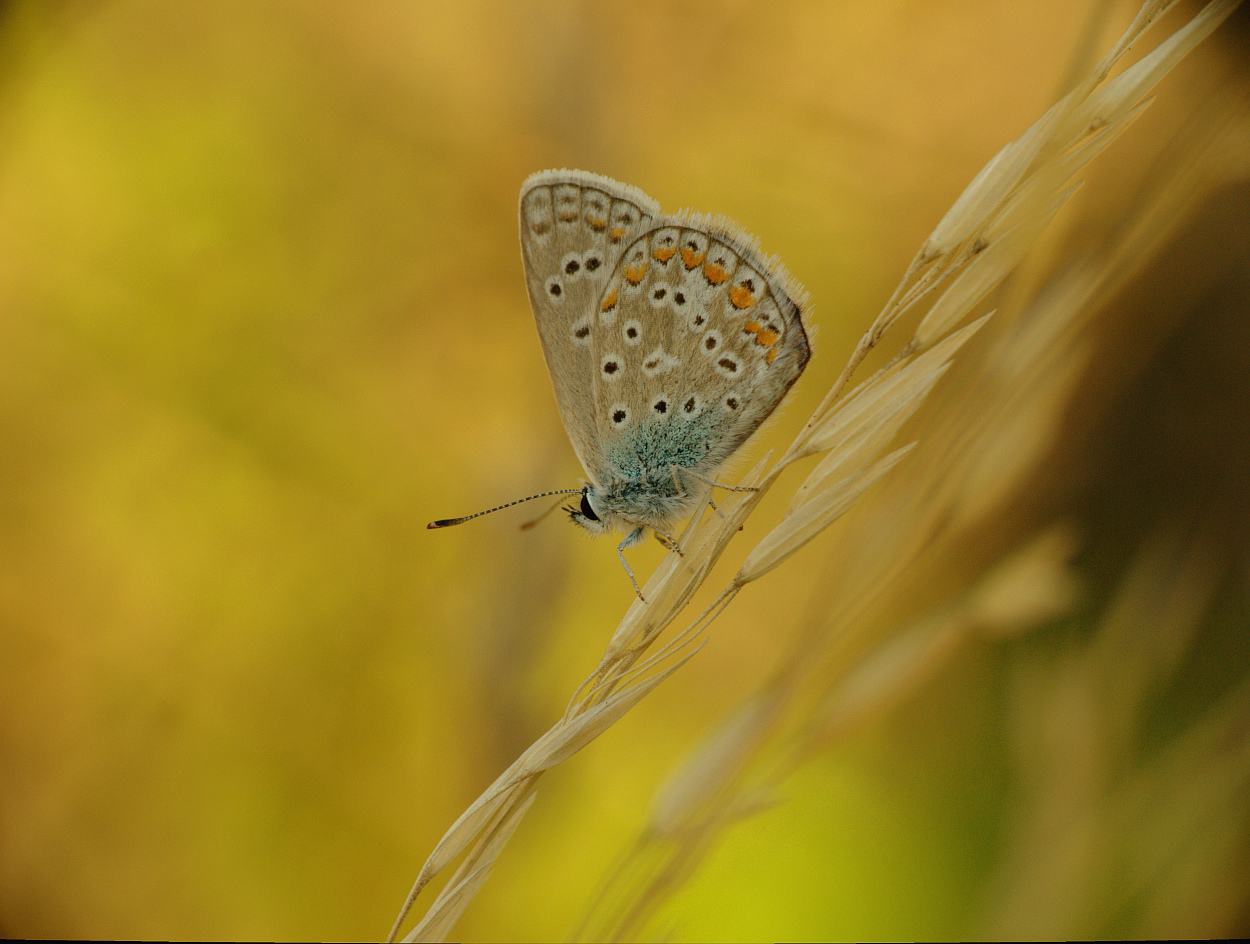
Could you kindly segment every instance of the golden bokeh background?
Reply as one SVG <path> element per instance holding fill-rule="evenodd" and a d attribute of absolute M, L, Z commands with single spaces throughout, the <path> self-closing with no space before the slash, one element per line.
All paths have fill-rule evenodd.
<path fill-rule="evenodd" d="M 757 235 L 812 292 L 817 354 L 782 415 L 750 448 L 751 459 L 788 440 L 811 411 L 932 227 L 979 167 L 1053 102 L 1083 37 L 1094 28 L 1099 55 L 1131 17 L 1135 4 L 1059 2 L 746 3 L 220 2 L 14 2 L 0 5 L 0 933 L 36 937 L 355 939 L 383 936 L 426 854 L 465 806 L 561 713 L 633 596 L 609 542 L 588 542 L 557 518 L 522 534 L 523 508 L 437 533 L 426 522 L 577 482 L 581 473 L 558 420 L 521 277 L 515 199 L 526 175 L 548 167 L 582 167 L 638 186 L 666 207 L 727 213 Z M 978 932 L 1017 781 L 1001 720 L 1007 644 L 983 644 L 791 780 L 784 802 L 732 830 L 665 914 L 660 936 L 687 939 L 962 937 Z M 592 747 L 544 778 L 537 801 L 456 933 L 471 940 L 550 940 L 567 935 L 609 865 L 636 834 L 663 776 L 768 673 L 812 595 L 802 572 L 814 549 L 715 623 L 711 645 Z M 1245 76 L 1241 14 L 1164 81 L 1154 108 L 1090 173 L 1088 238 L 1113 227 L 1152 164 L 1214 87 Z M 1155 510 L 1091 500 L 1108 470 L 1138 468 L 1137 440 L 1087 430 L 1047 484 L 1105 538 L 1085 564 L 1093 587 L 1111 584 Z M 1211 644 L 1174 694 L 1185 705 L 1247 673 L 1244 532 L 1233 526 L 1216 541 L 1223 602 Z M 1237 401 L 1250 345 L 1243 333 L 1210 339 L 1232 366 L 1206 439 L 1234 450 L 1216 491 L 1199 497 L 1237 521 L 1248 475 Z M 1225 929 L 1250 931 L 1243 890 L 1250 863 L 1245 817 L 1232 830 Z M 1170 334 L 1155 330 L 1139 350 L 1125 330 L 1122 392 L 1166 361 Z M 641 579 L 662 559 L 657 545 L 630 553 Z M 742 556 L 732 547 L 709 585 L 722 586 Z M 1180 479 L 1223 462 L 1198 452 Z M 1175 384 L 1177 410 L 1193 416 L 1185 384 Z M 1017 646 L 1058 646 L 1055 631 Z M 759 512 L 768 522 L 785 506 L 774 497 Z"/>

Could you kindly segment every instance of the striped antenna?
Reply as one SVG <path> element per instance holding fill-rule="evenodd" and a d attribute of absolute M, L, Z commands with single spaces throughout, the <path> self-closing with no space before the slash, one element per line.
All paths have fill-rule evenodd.
<path fill-rule="evenodd" d="M 437 520 L 429 523 L 426 529 L 437 529 L 457 525 L 477 517 L 495 512 L 531 500 L 555 495 L 580 494 L 583 489 L 567 489 L 546 492 L 515 500 L 496 507 L 458 518 Z"/>

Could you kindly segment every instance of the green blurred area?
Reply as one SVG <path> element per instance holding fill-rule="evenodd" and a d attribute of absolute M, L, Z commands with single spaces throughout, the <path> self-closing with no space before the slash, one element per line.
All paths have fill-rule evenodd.
<path fill-rule="evenodd" d="M 358 939 L 383 936 L 425 856 L 464 807 L 561 713 L 632 596 L 609 542 L 589 543 L 556 520 L 521 535 L 515 511 L 446 532 L 426 532 L 426 522 L 577 482 L 581 473 L 559 423 L 524 291 L 516 235 L 516 193 L 528 173 L 567 165 L 635 184 L 666 207 L 728 213 L 782 258 L 813 295 L 817 355 L 782 416 L 751 447 L 751 461 L 789 438 L 816 403 L 933 224 L 982 164 L 1050 104 L 1085 22 L 1085 4 L 665 4 L 210 3 L 92 2 L 0 4 L 0 932 L 9 937 Z M 670 916 L 675 939 L 958 937 L 977 929 L 1016 774 L 1002 718 L 1005 654 L 979 650 L 905 709 L 801 773 L 787 802 L 734 831 Z M 713 644 L 593 747 L 542 780 L 538 800 L 457 933 L 470 940 L 563 938 L 613 858 L 637 831 L 658 782 L 703 733 L 766 675 L 808 597 L 799 566 L 731 609 L 714 628 Z M 1127 526 L 1093 576 L 1110 586 L 1141 534 Z M 1208 662 L 1244 672 L 1245 646 L 1212 644 Z M 1112 195 L 1145 173 L 1128 160 L 1103 181 Z M 1186 106 L 1161 104 L 1157 134 L 1169 134 Z M 630 553 L 641 578 L 662 558 L 655 546 Z M 1244 633 L 1244 610 L 1231 605 L 1227 634 Z M 709 585 L 723 586 L 738 559 L 731 553 Z"/>

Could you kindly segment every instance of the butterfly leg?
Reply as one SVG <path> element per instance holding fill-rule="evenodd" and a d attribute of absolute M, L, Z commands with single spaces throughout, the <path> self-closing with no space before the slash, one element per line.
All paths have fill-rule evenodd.
<path fill-rule="evenodd" d="M 637 544 L 644 538 L 644 528 L 640 526 L 626 536 L 618 546 L 618 556 L 625 570 L 638 597 L 642 602 L 646 603 L 631 567 L 626 560 L 623 553 L 624 550 Z"/>
<path fill-rule="evenodd" d="M 739 486 L 727 485 L 705 477 L 687 468 L 682 468 L 681 471 L 691 476 L 701 482 L 715 488 L 720 488 L 728 491 L 743 492 L 754 492 L 759 491 L 759 487 L 747 486 Z M 680 467 L 674 466 L 675 469 Z"/>
<path fill-rule="evenodd" d="M 684 490 L 685 486 L 680 480 L 680 473 L 688 474 L 697 480 L 711 487 L 718 487 L 733 491 L 755 491 L 759 489 L 748 487 L 728 486 L 706 478 L 684 467 L 672 465 L 674 481 L 680 489 Z M 711 489 L 709 488 L 707 503 L 717 515 L 723 519 L 724 517 L 711 497 Z"/>
<path fill-rule="evenodd" d="M 683 482 L 681 477 L 682 473 L 689 473 L 697 479 L 702 479 L 686 468 L 674 464 L 670 466 L 674 483 L 680 493 L 686 491 L 686 483 Z M 723 516 L 710 496 L 710 488 L 707 495 L 707 503 L 717 515 L 723 519 Z"/>
<path fill-rule="evenodd" d="M 667 549 L 676 552 L 678 556 L 685 557 L 676 538 L 670 534 L 653 527 L 653 531 L 657 540 Z"/>

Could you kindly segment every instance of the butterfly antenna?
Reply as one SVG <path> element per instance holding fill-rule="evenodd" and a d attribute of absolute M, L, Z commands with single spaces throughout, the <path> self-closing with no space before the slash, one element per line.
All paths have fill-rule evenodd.
<path fill-rule="evenodd" d="M 442 519 L 431 522 L 427 525 L 427 529 L 437 529 L 457 525 L 477 517 L 495 512 L 530 500 L 557 495 L 580 494 L 582 489 L 566 489 L 546 492 L 515 500 L 499 506 L 465 516 L 451 519 Z M 531 524 L 541 520 L 542 515 Z"/>

